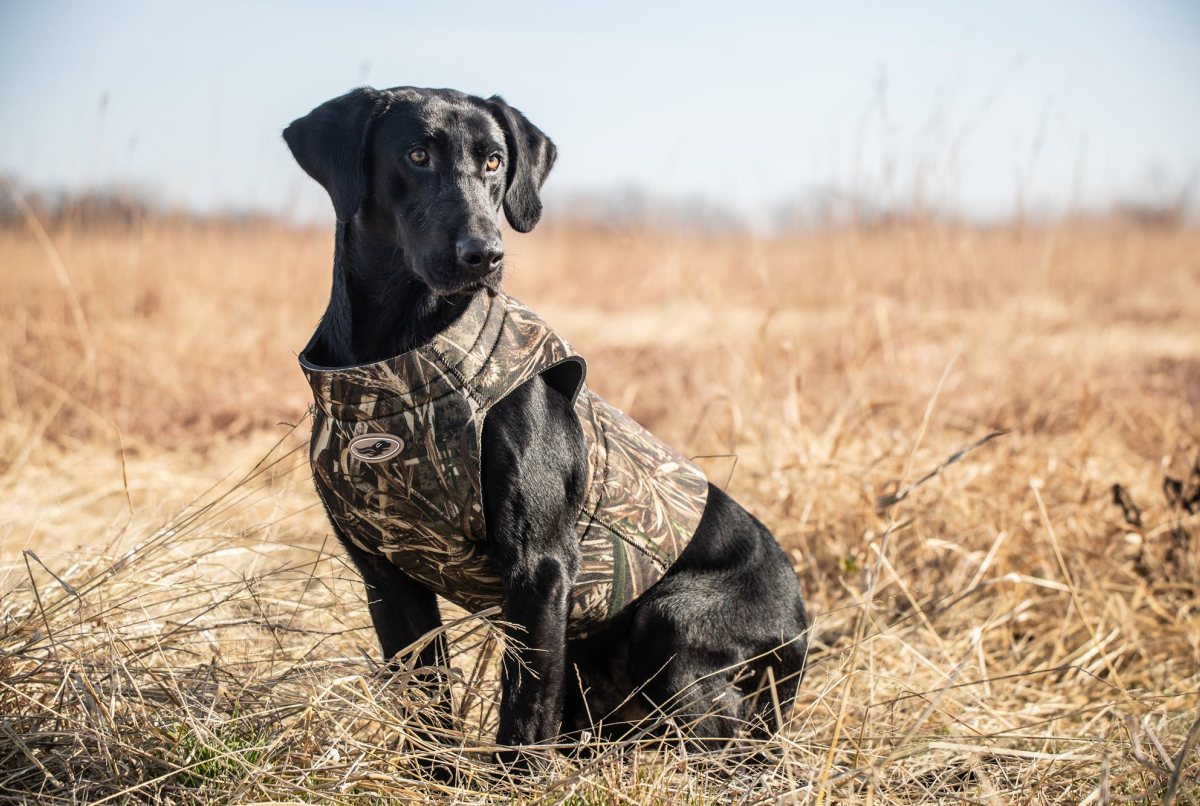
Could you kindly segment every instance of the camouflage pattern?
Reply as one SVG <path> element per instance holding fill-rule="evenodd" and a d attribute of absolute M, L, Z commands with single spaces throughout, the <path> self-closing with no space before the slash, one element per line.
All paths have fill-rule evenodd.
<path fill-rule="evenodd" d="M 707 482 L 701 470 L 583 385 L 587 365 L 543 320 L 512 298 L 486 291 L 478 293 L 462 316 L 428 345 L 385 361 L 346 368 L 321 368 L 299 358 L 316 400 L 310 458 L 317 490 L 338 527 L 362 550 L 383 555 L 434 592 L 474 613 L 502 602 L 502 585 L 486 539 L 480 475 L 481 437 L 485 417 L 494 404 L 531 377 L 545 372 L 547 380 L 573 398 L 588 449 L 588 477 L 584 504 L 577 521 L 583 559 L 573 592 L 567 634 L 581 638 L 614 616 L 657 581 L 685 548 L 700 520 L 707 499 Z M 349 449 L 352 439 L 379 434 L 382 440 L 365 439 L 366 448 Z"/>

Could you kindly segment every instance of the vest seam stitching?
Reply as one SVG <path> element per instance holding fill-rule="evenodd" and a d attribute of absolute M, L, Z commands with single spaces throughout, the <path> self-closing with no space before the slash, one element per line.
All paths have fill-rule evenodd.
<path fill-rule="evenodd" d="M 456 365 L 451 366 L 446 358 L 436 346 L 430 345 L 431 350 L 435 356 L 445 367 L 447 372 L 451 373 L 462 385 L 439 397 L 444 397 L 461 390 L 474 400 L 481 408 L 488 409 L 491 405 L 488 397 L 479 392 L 473 383 L 484 371 L 488 363 L 494 355 L 504 334 L 504 326 L 508 320 L 509 314 L 507 308 L 503 308 L 499 327 L 495 338 L 486 355 L 481 359 L 479 369 L 468 379 L 458 368 L 466 361 L 466 357 Z"/>
<path fill-rule="evenodd" d="M 475 336 L 471 347 L 465 353 L 461 361 L 451 367 L 442 354 L 432 342 L 426 345 L 417 348 L 403 355 L 408 355 L 421 352 L 427 349 L 431 351 L 444 364 L 447 371 L 453 372 L 462 380 L 462 375 L 457 371 L 459 366 L 465 363 L 471 352 L 478 343 L 480 338 L 487 329 L 488 319 L 484 319 L 484 323 L 479 332 Z M 420 387 L 402 393 L 398 393 L 382 398 L 376 398 L 375 405 L 388 403 L 397 399 L 411 396 L 416 392 L 423 391 L 436 383 L 436 378 Z M 503 331 L 503 325 L 508 316 L 508 308 L 502 305 L 501 328 L 486 358 L 484 359 L 485 363 L 495 351 Z M 335 407 L 357 408 L 357 404 L 354 404 L 322 400 L 322 396 L 314 388 L 314 395 L 317 399 L 318 406 L 321 402 L 326 402 L 331 409 Z M 391 414 L 398 414 L 418 408 L 422 405 L 433 402 L 447 396 L 458 390 L 450 390 L 450 391 L 431 399 L 425 403 L 405 409 L 400 409 L 388 415 L 382 416 L 391 416 Z M 330 413 L 329 416 L 342 421 L 357 421 L 350 418 L 344 418 L 338 417 Z M 493 307 L 489 306 L 489 318 Z M 385 363 L 391 359 L 385 359 L 385 361 L 378 363 Z M 476 377 L 479 373 L 477 372 L 472 378 Z M 497 303 L 493 301 L 493 306 Z M 331 372 L 336 372 L 339 370 L 334 370 Z M 331 382 L 335 379 L 330 378 Z"/>
<path fill-rule="evenodd" d="M 631 547 L 635 549 L 642 554 L 664 573 L 668 567 L 663 565 L 660 559 L 655 556 L 645 548 L 599 517 L 598 512 L 594 511 L 589 514 L 590 522 L 597 524 Z"/>

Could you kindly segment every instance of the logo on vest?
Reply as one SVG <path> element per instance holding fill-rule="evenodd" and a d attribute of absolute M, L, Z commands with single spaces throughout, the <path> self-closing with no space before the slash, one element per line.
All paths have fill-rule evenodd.
<path fill-rule="evenodd" d="M 350 441 L 348 448 L 351 454 L 361 461 L 371 463 L 383 462 L 395 456 L 402 450 L 404 443 L 400 438 L 389 434 L 379 433 L 367 433 L 359 436 Z"/>

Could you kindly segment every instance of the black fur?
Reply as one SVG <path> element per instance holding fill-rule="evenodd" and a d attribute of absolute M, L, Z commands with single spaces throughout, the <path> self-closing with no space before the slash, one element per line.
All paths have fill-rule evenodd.
<path fill-rule="evenodd" d="M 779 706 L 787 716 L 803 671 L 808 623 L 798 581 L 785 554 L 765 527 L 718 488 L 711 486 L 705 514 L 687 549 L 661 580 L 600 633 L 573 643 L 564 638 L 570 597 L 579 561 L 579 537 L 573 524 L 582 502 L 586 457 L 582 431 L 567 398 L 539 376 L 525 384 L 492 408 L 483 432 L 482 479 L 488 545 L 503 572 L 503 616 L 523 649 L 505 654 L 498 744 L 524 746 L 590 727 L 615 736 L 646 715 L 667 717 L 692 736 L 723 742 L 748 723 L 759 734 L 778 729 L 772 695 L 763 693 L 770 667 Z M 529 232 L 541 216 L 540 189 L 557 156 L 551 140 L 498 96 L 485 100 L 451 90 L 361 88 L 324 104 L 290 125 L 283 135 L 300 165 L 329 191 L 338 219 L 331 301 L 306 352 L 316 364 L 340 366 L 379 361 L 419 346 L 456 318 L 475 293 L 499 286 L 504 266 L 499 230 L 500 210 L 515 230 Z M 342 533 L 338 535 L 366 582 L 370 610 L 385 658 L 390 658 L 441 623 L 435 596 L 398 569 L 357 549 Z M 420 664 L 444 666 L 447 649 L 440 637 L 422 650 Z M 495 154 L 503 164 L 489 171 L 488 159 Z"/>

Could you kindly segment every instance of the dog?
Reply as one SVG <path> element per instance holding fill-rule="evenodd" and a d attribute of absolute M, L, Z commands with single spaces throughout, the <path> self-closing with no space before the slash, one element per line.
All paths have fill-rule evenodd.
<path fill-rule="evenodd" d="M 582 361 L 537 316 L 501 293 L 505 259 L 499 220 L 528 233 L 540 221 L 541 190 L 558 154 L 551 139 L 499 96 L 484 99 L 448 89 L 360 88 L 322 104 L 282 132 L 297 163 L 328 192 L 337 218 L 330 302 L 300 359 L 325 405 L 325 426 L 314 428 L 313 468 L 334 532 L 364 579 L 370 614 L 386 661 L 441 625 L 437 593 L 455 598 L 441 571 L 460 561 L 499 605 L 508 645 L 502 665 L 497 744 L 515 749 L 589 731 L 610 737 L 626 736 L 631 724 L 726 745 L 744 732 L 767 737 L 780 728 L 777 714 L 788 715 L 805 669 L 808 615 L 794 568 L 768 529 L 722 490 L 655 441 L 644 477 L 682 490 L 672 523 L 688 533 L 667 535 L 668 544 L 641 586 L 628 582 L 660 547 L 651 534 L 648 552 L 607 536 L 621 560 L 598 578 L 609 610 L 579 628 L 580 593 L 591 564 L 590 539 L 579 523 L 594 478 L 597 440 L 617 451 L 589 428 L 642 435 L 634 423 L 587 391 L 582 392 Z M 539 333 L 536 369 L 520 375 L 500 373 L 488 380 L 503 391 L 481 402 L 477 390 L 423 398 L 452 402 L 449 419 L 466 410 L 479 428 L 477 445 L 469 436 L 434 443 L 411 415 L 388 409 L 390 423 L 409 415 L 404 436 L 383 431 L 352 404 L 393 398 L 371 386 L 401 361 L 431 384 L 450 384 L 471 354 L 466 346 L 457 365 L 445 357 L 446 333 L 482 336 L 495 316 L 519 336 L 509 339 L 518 353 Z M 383 527 L 365 536 L 366 524 L 378 524 L 371 512 L 351 514 L 335 498 L 339 483 L 355 488 L 365 507 L 417 506 L 442 512 L 449 504 L 387 485 L 404 485 L 405 468 L 437 456 L 440 449 L 454 464 L 453 478 L 433 482 L 483 498 L 477 513 L 468 505 L 457 508 L 468 532 L 486 523 L 465 549 L 457 543 L 441 561 L 409 561 L 410 541 L 439 540 L 424 524 Z M 440 633 L 420 649 L 417 664 L 445 668 L 448 650 Z M 340 381 L 366 378 L 353 393 L 337 391 Z M 387 461 L 408 448 L 425 459 Z M 612 593 L 617 587 L 636 594 L 628 602 Z M 344 474 L 371 474 L 367 485 Z"/>

